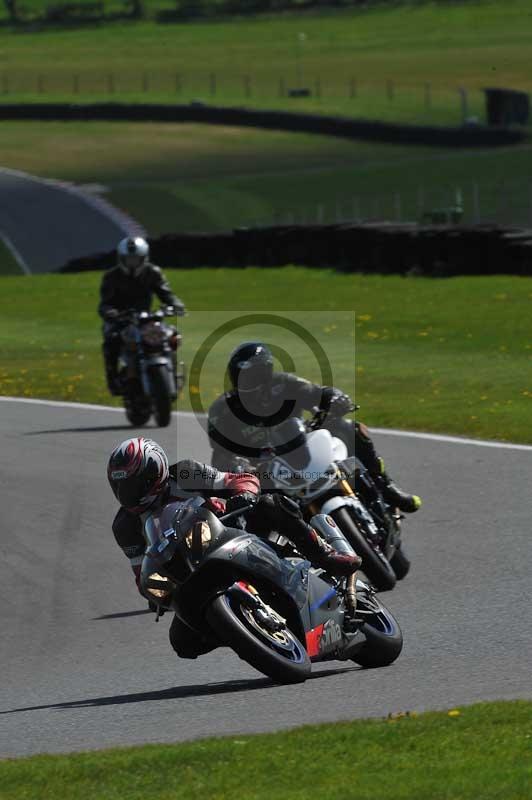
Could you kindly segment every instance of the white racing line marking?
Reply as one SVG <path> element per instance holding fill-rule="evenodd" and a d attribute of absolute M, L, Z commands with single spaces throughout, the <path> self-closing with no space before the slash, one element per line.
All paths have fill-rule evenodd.
<path fill-rule="evenodd" d="M 532 452 L 532 445 L 528 445 L 487 440 L 480 440 L 456 436 L 390 429 L 371 427 L 371 432 L 381 435 L 387 435 L 408 438 L 415 438 L 432 441 L 457 444 Z M 124 413 L 123 408 L 92 404 L 77 403 L 65 401 L 56 401 L 43 399 L 0 396 L 0 402 L 10 402 L 59 407 L 97 411 L 108 411 L 120 413 Z M 195 417 L 194 412 L 178 411 L 171 412 L 174 417 Z"/>
<path fill-rule="evenodd" d="M 4 233 L 0 231 L 0 238 L 15 260 L 21 269 L 24 274 L 29 275 L 31 274 L 31 270 L 19 251 L 9 237 Z"/>

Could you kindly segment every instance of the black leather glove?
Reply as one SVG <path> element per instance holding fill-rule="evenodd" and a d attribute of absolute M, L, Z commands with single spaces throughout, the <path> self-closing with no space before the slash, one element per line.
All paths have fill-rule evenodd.
<path fill-rule="evenodd" d="M 341 417 L 353 410 L 355 406 L 353 402 L 349 396 L 342 393 L 333 395 L 331 399 L 328 411 L 332 416 Z"/>
<path fill-rule="evenodd" d="M 246 508 L 251 505 L 253 505 L 257 502 L 258 496 L 250 492 L 243 492 L 228 498 L 226 503 L 225 512 L 227 514 Z"/>
<path fill-rule="evenodd" d="M 105 320 L 111 321 L 117 319 L 119 315 L 119 311 L 114 308 L 112 308 L 105 311 L 104 316 Z"/>

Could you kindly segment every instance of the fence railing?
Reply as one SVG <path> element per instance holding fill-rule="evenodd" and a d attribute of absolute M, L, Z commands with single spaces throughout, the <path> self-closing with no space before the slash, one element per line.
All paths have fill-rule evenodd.
<path fill-rule="evenodd" d="M 459 187 L 443 189 L 421 186 L 412 191 L 399 190 L 386 193 L 345 195 L 332 200 L 328 198 L 316 203 L 289 208 L 278 208 L 265 218 L 254 215 L 234 221 L 234 226 L 267 227 L 274 225 L 300 225 L 358 223 L 408 222 L 433 225 L 458 224 L 470 225 L 493 224 L 532 228 L 532 182 L 484 184 L 474 181 Z"/>
<path fill-rule="evenodd" d="M 338 110 L 353 116 L 362 115 L 399 121 L 427 121 L 455 124 L 485 120 L 485 102 L 483 92 L 459 87 L 444 89 L 427 82 L 416 85 L 401 84 L 390 78 L 380 82 L 361 79 L 352 74 L 325 77 L 318 74 L 303 77 L 296 72 L 260 73 L 214 70 L 196 73 L 177 68 L 172 70 L 45 70 L 36 72 L 23 69 L 0 71 L 0 102 L 18 96 L 92 98 L 125 99 L 139 97 L 186 101 L 194 100 L 243 103 L 250 105 L 272 104 L 314 110 Z"/>

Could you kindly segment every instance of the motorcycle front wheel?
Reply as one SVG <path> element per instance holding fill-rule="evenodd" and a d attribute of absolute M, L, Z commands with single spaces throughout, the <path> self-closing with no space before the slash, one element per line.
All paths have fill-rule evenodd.
<path fill-rule="evenodd" d="M 150 370 L 150 384 L 152 389 L 154 414 L 157 426 L 162 427 L 167 427 L 171 421 L 172 399 L 170 383 L 168 376 L 168 369 L 164 366 L 160 365 Z"/>
<path fill-rule="evenodd" d="M 311 663 L 305 648 L 287 627 L 275 632 L 267 629 L 251 608 L 243 605 L 239 599 L 227 593 L 217 597 L 208 608 L 206 616 L 210 626 L 222 642 L 233 649 L 243 660 L 278 683 L 296 683 L 305 681 L 311 673 Z"/>
<path fill-rule="evenodd" d="M 151 407 L 149 402 L 146 398 L 128 394 L 124 394 L 124 407 L 127 419 L 134 427 L 142 427 L 147 423 L 151 415 Z"/>
<path fill-rule="evenodd" d="M 386 666 L 394 662 L 402 651 L 403 643 L 403 638 L 401 630 L 397 622 L 391 613 L 371 591 L 357 593 L 357 611 L 360 616 L 359 630 L 365 635 L 365 641 L 352 657 L 353 661 L 366 668 L 373 668 Z"/>

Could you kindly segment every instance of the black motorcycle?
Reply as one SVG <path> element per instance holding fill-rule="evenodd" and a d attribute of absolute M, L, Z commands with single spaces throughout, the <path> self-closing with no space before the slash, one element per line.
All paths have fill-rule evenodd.
<path fill-rule="evenodd" d="M 228 526 L 229 521 L 244 512 L 238 511 L 219 518 L 194 499 L 170 504 L 160 512 L 150 515 L 145 524 L 145 534 L 148 544 L 141 571 L 141 589 L 157 604 L 176 613 L 183 622 L 215 646 L 229 646 L 245 661 L 278 683 L 302 682 L 310 675 L 312 661 L 351 660 L 365 667 L 387 666 L 397 658 L 402 648 L 402 634 L 393 616 L 382 604 L 371 587 L 354 575 L 347 579 L 333 579 L 296 554 L 282 558 L 270 544 L 245 530 Z M 320 515 L 312 522 L 337 550 L 353 551 L 330 518 Z"/>
<path fill-rule="evenodd" d="M 182 337 L 175 326 L 164 324 L 165 317 L 175 316 L 175 311 L 171 308 L 157 310 L 153 312 L 130 310 L 119 315 L 117 322 L 120 327 L 121 347 L 119 359 L 119 380 L 122 390 L 126 415 L 133 426 L 141 426 L 146 424 L 153 412 L 158 426 L 165 427 L 169 425 L 171 418 L 172 405 L 183 389 L 185 377 L 183 361 L 177 362 L 177 352 L 182 343 Z"/>

